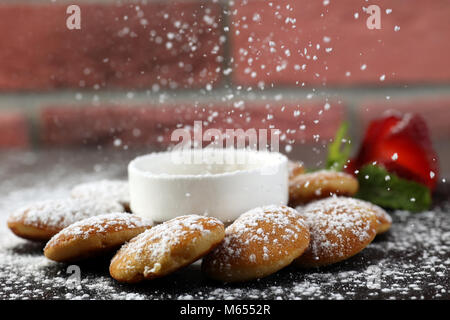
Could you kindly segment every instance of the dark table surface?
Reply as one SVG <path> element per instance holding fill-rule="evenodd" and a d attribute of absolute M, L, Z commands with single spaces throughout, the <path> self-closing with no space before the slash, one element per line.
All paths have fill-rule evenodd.
<path fill-rule="evenodd" d="M 378 237 L 360 254 L 344 262 L 323 269 L 297 270 L 289 267 L 268 278 L 239 285 L 226 285 L 208 280 L 200 273 L 199 262 L 165 278 L 136 285 L 117 284 L 108 274 L 109 259 L 102 259 L 81 263 L 76 266 L 80 271 L 80 282 L 75 281 L 68 265 L 51 262 L 42 255 L 43 244 L 29 242 L 16 237 L 6 228 L 6 218 L 11 211 L 23 204 L 39 200 L 66 197 L 72 186 L 78 183 L 105 178 L 126 178 L 126 165 L 138 152 L 129 151 L 124 153 L 105 151 L 93 151 L 73 150 L 69 151 L 47 151 L 2 153 L 0 160 L 0 299 L 450 299 L 449 273 L 450 261 L 450 188 L 447 183 L 441 183 L 434 197 L 434 206 L 432 210 L 420 213 L 392 212 L 394 222 L 391 230 L 386 234 Z"/>

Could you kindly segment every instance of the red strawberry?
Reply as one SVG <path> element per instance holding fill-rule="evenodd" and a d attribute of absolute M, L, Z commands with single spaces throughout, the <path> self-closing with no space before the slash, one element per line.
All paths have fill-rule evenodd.
<path fill-rule="evenodd" d="M 376 145 L 388 135 L 390 134 L 392 128 L 401 120 L 398 116 L 394 115 L 390 115 L 380 119 L 373 120 L 368 127 L 363 141 L 362 142 L 359 152 L 356 158 L 351 161 L 348 167 L 351 172 L 372 161 L 372 159 L 374 156 L 374 146 Z"/>
<path fill-rule="evenodd" d="M 437 155 L 433 148 L 426 123 L 421 116 L 414 114 L 407 114 L 403 115 L 390 115 L 380 119 L 371 122 L 368 128 L 360 150 L 355 159 L 352 159 L 347 169 L 348 172 L 353 172 L 366 164 L 375 162 L 383 166 L 389 171 L 395 173 L 404 178 L 416 181 L 427 186 L 432 190 L 435 188 L 439 173 L 439 169 Z"/>

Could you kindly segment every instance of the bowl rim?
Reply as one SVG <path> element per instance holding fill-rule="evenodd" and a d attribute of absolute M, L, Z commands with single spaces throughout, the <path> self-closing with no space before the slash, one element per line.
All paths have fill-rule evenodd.
<path fill-rule="evenodd" d="M 250 149 L 244 149 L 226 148 L 224 149 L 190 149 L 190 151 L 197 152 L 238 152 L 251 153 L 258 156 L 269 157 L 273 157 L 275 161 L 252 168 L 246 169 L 240 169 L 218 173 L 186 174 L 155 173 L 150 171 L 142 170 L 137 167 L 137 163 L 141 161 L 150 160 L 155 157 L 166 156 L 175 152 L 183 152 L 183 150 L 172 150 L 159 152 L 155 152 L 139 156 L 130 161 L 128 168 L 129 175 L 133 173 L 145 178 L 154 179 L 176 180 L 179 179 L 183 180 L 186 179 L 213 179 L 225 177 L 231 177 L 244 174 L 262 174 L 262 171 L 271 168 L 281 167 L 283 164 L 287 165 L 288 159 L 286 156 L 279 152 L 273 151 L 262 151 Z"/>

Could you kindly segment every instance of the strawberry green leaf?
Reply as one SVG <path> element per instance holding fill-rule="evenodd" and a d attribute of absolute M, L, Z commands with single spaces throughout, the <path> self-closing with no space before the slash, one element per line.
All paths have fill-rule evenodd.
<path fill-rule="evenodd" d="M 348 129 L 348 123 L 344 122 L 339 128 L 333 141 L 328 147 L 328 155 L 326 163 L 326 169 L 338 171 L 342 171 L 349 158 L 351 150 L 351 142 L 348 137 L 347 133 Z"/>
<path fill-rule="evenodd" d="M 406 210 L 414 212 L 419 212 L 429 209 L 432 201 L 431 192 L 426 186 L 413 181 L 408 180 L 401 178 L 394 174 L 390 173 L 381 166 L 373 165 L 367 165 L 362 167 L 357 176 L 359 183 L 359 191 L 355 197 L 369 201 L 382 207 L 392 209 Z"/>

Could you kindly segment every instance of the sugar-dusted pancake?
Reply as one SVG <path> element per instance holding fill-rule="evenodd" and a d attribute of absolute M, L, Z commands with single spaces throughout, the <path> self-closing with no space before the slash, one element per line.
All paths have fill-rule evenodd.
<path fill-rule="evenodd" d="M 112 259 L 110 266 L 110 273 L 113 278 L 121 282 L 125 282 L 132 283 L 141 281 L 145 279 L 152 279 L 162 277 L 196 261 L 216 247 L 224 239 L 224 226 L 222 222 L 215 218 L 193 215 L 188 215 L 175 218 L 154 227 L 142 233 L 123 246 Z"/>
<path fill-rule="evenodd" d="M 305 221 L 294 209 L 284 206 L 277 206 L 274 205 L 253 209 L 243 214 L 227 228 L 225 238 L 219 246 L 203 259 L 202 270 L 208 277 L 225 282 L 236 282 L 250 280 L 267 276 L 285 267 L 302 254 L 309 244 L 309 232 Z"/>
<path fill-rule="evenodd" d="M 75 261 L 91 257 L 95 257 L 119 247 L 123 244 L 144 231 L 152 227 L 153 223 L 143 219 L 135 215 L 127 213 L 112 213 L 103 215 L 91 217 L 77 222 L 67 227 L 51 238 L 44 249 L 44 253 L 46 257 L 54 261 L 65 262 Z"/>
<path fill-rule="evenodd" d="M 299 205 L 308 203 L 312 201 L 336 195 L 337 196 L 352 196 L 358 191 L 359 187 L 358 180 L 354 177 L 346 173 L 339 172 L 328 170 L 323 170 L 311 173 L 300 174 L 289 180 L 289 204 L 291 207 L 295 207 Z"/>
<path fill-rule="evenodd" d="M 22 207 L 10 215 L 8 219 L 8 227 L 18 236 L 26 239 L 40 241 L 47 241 L 53 236 L 68 226 L 76 222 L 92 216 L 116 212 L 122 212 L 123 208 L 119 203 L 112 201 L 105 201 L 100 199 L 96 201 L 83 199 L 72 199 L 47 200 L 34 203 Z"/>
<path fill-rule="evenodd" d="M 375 214 L 377 218 L 378 225 L 377 230 L 377 235 L 382 234 L 387 232 L 390 228 L 392 224 L 392 219 L 390 215 L 382 208 L 376 205 L 369 202 L 360 200 L 362 202 L 360 203 L 365 203 Z"/>
<path fill-rule="evenodd" d="M 96 200 L 101 199 L 105 201 L 109 201 L 108 200 L 120 203 L 126 211 L 130 211 L 130 201 L 129 186 L 127 181 L 119 180 L 107 180 L 103 180 L 88 182 L 77 185 L 73 188 L 71 192 L 71 196 L 75 198 L 89 199 Z"/>
<path fill-rule="evenodd" d="M 304 216 L 310 231 L 311 240 L 307 249 L 304 254 L 294 261 L 294 265 L 305 267 L 316 267 L 328 265 L 345 260 L 357 254 L 372 242 L 377 232 L 378 222 L 376 214 L 366 203 L 356 199 L 341 197 L 333 197 L 314 202 L 301 209 L 299 207 L 300 214 Z"/>
<path fill-rule="evenodd" d="M 305 172 L 305 168 L 303 163 L 299 161 L 288 160 L 288 166 L 289 180 L 293 179 L 294 178 L 298 175 L 302 174 Z"/>

